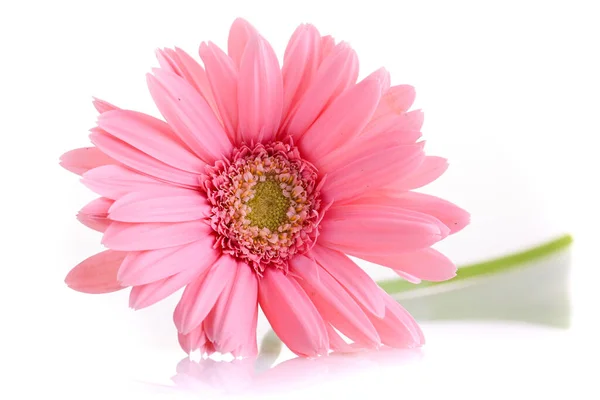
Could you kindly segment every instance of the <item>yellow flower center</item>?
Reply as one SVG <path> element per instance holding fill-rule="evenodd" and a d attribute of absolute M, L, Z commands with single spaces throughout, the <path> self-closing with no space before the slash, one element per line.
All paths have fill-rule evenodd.
<path fill-rule="evenodd" d="M 318 235 L 318 225 L 325 210 L 321 207 L 320 190 L 321 184 L 315 167 L 301 158 L 298 149 L 291 143 L 275 142 L 248 147 L 244 144 L 234 150 L 229 159 L 208 168 L 202 182 L 208 198 L 212 205 L 210 223 L 216 234 L 216 243 L 224 254 L 229 254 L 252 265 L 258 273 L 269 265 L 287 270 L 289 260 L 296 254 L 304 254 L 312 248 Z"/>
<path fill-rule="evenodd" d="M 251 221 L 252 225 L 262 229 L 266 227 L 272 232 L 276 232 L 281 225 L 288 221 L 287 212 L 290 206 L 290 202 L 289 198 L 285 197 L 279 183 L 271 179 L 256 183 L 254 189 L 254 197 L 247 202 L 250 211 L 246 217 Z"/>

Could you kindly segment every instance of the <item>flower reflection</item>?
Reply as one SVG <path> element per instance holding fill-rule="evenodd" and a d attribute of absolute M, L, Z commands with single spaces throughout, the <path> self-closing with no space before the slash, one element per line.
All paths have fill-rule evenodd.
<path fill-rule="evenodd" d="M 189 392 L 208 394 L 233 394 L 242 392 L 255 394 L 284 389 L 288 391 L 311 385 L 315 385 L 339 376 L 347 377 L 367 369 L 371 369 L 387 365 L 399 365 L 416 362 L 421 359 L 421 349 L 397 349 L 383 348 L 378 350 L 361 351 L 353 353 L 335 353 L 314 359 L 294 358 L 282 362 L 270 367 L 266 364 L 269 357 L 260 357 L 256 359 L 236 359 L 232 361 L 217 361 L 211 358 L 205 358 L 195 361 L 187 357 L 180 361 L 176 369 L 177 374 L 171 378 L 175 388 Z"/>
<path fill-rule="evenodd" d="M 176 375 L 171 378 L 174 384 L 177 388 L 195 392 L 205 391 L 215 391 L 219 392 L 224 391 L 232 393 L 247 389 L 252 383 L 255 377 L 254 370 L 254 360 L 249 358 L 245 359 L 236 359 L 230 362 L 224 361 L 218 361 L 209 358 L 194 361 L 187 357 L 178 363 L 176 370 Z"/>

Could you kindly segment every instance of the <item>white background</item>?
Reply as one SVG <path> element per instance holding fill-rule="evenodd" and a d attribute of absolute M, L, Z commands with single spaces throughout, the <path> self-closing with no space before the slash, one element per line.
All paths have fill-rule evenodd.
<path fill-rule="evenodd" d="M 506 348 L 526 351 L 524 357 L 501 357 L 492 327 L 464 327 L 448 336 L 440 327 L 432 327 L 428 356 L 441 361 L 445 368 L 386 369 L 387 380 L 367 374 L 336 378 L 333 389 L 342 391 L 376 384 L 381 393 L 418 393 L 421 384 L 444 391 L 436 382 L 452 382 L 447 371 L 489 371 L 475 387 L 498 384 L 508 389 L 506 372 L 526 360 L 532 368 L 551 365 L 580 377 L 588 370 L 584 361 L 573 361 L 573 354 L 593 358 L 596 347 L 598 261 L 595 252 L 598 234 L 598 156 L 600 72 L 597 1 L 310 1 L 56 1 L 2 2 L 0 6 L 0 198 L 2 247 L 0 359 L 0 392 L 19 389 L 23 393 L 78 393 L 85 386 L 94 394 L 128 382 L 128 375 L 169 378 L 182 354 L 178 352 L 169 311 L 176 299 L 170 299 L 155 309 L 134 313 L 126 308 L 126 293 L 88 297 L 68 290 L 62 282 L 70 267 L 100 249 L 99 236 L 81 226 L 73 216 L 93 195 L 77 182 L 77 177 L 58 167 L 58 157 L 67 150 L 87 145 L 87 130 L 93 126 L 96 114 L 90 102 L 92 94 L 121 106 L 157 114 L 145 85 L 145 73 L 156 65 L 154 49 L 177 45 L 195 56 L 200 41 L 211 40 L 225 47 L 229 26 L 237 15 L 248 19 L 269 39 L 280 56 L 291 33 L 300 22 L 314 23 L 321 32 L 349 42 L 359 53 L 362 77 L 382 65 L 390 70 L 393 84 L 408 83 L 417 88 L 417 106 L 425 111 L 424 135 L 429 152 L 450 159 L 449 172 L 426 190 L 453 201 L 472 212 L 472 225 L 438 247 L 460 264 L 516 251 L 568 231 L 576 237 L 573 270 L 574 330 L 559 338 L 523 332 L 502 335 Z M 549 379 L 547 387 L 530 386 L 531 391 L 552 391 L 555 385 L 570 386 L 567 379 Z M 392 377 L 397 373 L 412 376 L 403 390 Z M 454 390 L 465 383 L 457 374 Z"/>

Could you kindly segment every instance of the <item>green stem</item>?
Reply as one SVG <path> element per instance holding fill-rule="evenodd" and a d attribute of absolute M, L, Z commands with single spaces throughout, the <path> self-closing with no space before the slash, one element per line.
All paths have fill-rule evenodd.
<path fill-rule="evenodd" d="M 378 283 L 388 294 L 396 294 L 410 290 L 452 283 L 476 277 L 490 275 L 515 269 L 533 261 L 543 258 L 566 248 L 573 242 L 571 235 L 567 234 L 548 242 L 547 242 L 525 251 L 482 262 L 461 266 L 458 269 L 457 276 L 448 281 L 440 282 L 422 282 L 416 285 L 399 278 L 380 281 Z"/>

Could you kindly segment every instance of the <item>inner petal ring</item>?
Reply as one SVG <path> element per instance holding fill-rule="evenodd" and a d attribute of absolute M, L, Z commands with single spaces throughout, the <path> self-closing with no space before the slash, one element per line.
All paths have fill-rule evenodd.
<path fill-rule="evenodd" d="M 230 159 L 217 162 L 214 166 L 208 168 L 204 183 L 208 198 L 212 205 L 211 225 L 216 232 L 217 244 L 223 252 L 249 262 L 260 273 L 267 265 L 287 269 L 287 260 L 294 255 L 308 251 L 315 242 L 322 214 L 317 172 L 314 166 L 301 158 L 298 150 L 292 143 L 275 142 L 268 144 L 259 144 L 251 148 L 245 145 L 235 149 Z"/>

